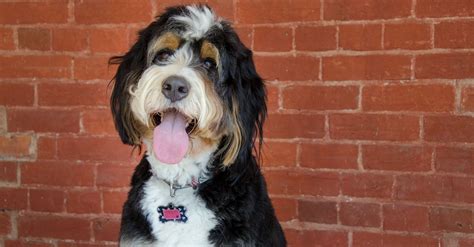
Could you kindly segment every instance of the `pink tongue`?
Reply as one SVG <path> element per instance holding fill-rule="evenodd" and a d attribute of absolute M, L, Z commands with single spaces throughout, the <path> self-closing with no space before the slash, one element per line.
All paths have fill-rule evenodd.
<path fill-rule="evenodd" d="M 153 148 L 156 158 L 160 161 L 164 163 L 171 164 L 176 164 L 180 162 L 184 157 L 188 149 L 189 142 L 189 138 L 186 132 L 186 121 L 183 115 L 179 113 L 175 112 L 168 112 L 164 114 L 161 120 L 161 124 L 155 127 L 153 135 Z"/>

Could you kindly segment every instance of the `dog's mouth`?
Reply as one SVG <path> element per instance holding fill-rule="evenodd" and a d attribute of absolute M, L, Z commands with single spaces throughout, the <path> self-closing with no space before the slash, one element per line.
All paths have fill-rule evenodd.
<path fill-rule="evenodd" d="M 152 113 L 150 116 L 151 122 L 152 120 L 152 125 L 154 128 L 161 124 L 162 120 L 162 118 L 165 114 L 170 113 L 176 112 L 184 117 L 186 122 L 186 126 L 185 129 L 187 134 L 190 135 L 194 132 L 195 128 L 197 125 L 197 119 L 190 117 L 189 117 L 175 109 L 176 108 L 170 108 L 163 111 L 157 112 Z"/>
<path fill-rule="evenodd" d="M 171 108 L 164 111 L 153 113 L 151 118 L 154 123 L 153 138 L 153 148 L 154 154 L 159 161 L 169 164 L 177 164 L 184 158 L 188 150 L 189 144 L 189 137 L 195 128 L 196 124 L 196 120 L 187 116 L 176 109 Z"/>

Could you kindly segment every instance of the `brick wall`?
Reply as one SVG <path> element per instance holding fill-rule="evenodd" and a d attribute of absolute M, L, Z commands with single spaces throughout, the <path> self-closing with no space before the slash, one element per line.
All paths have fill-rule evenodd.
<path fill-rule="evenodd" d="M 269 116 L 266 126 L 264 168 L 272 198 L 289 240 L 295 246 L 397 246 L 442 246 L 465 247 L 474 245 L 474 79 L 474 18 L 474 2 L 469 0 L 259 0 L 208 1 L 219 14 L 234 22 L 244 42 L 255 51 L 255 59 L 261 75 L 267 79 Z M 116 69 L 105 64 L 109 57 L 124 52 L 135 39 L 135 33 L 172 1 L 134 0 L 41 0 L 37 1 L 0 1 L 0 144 L 0 246 L 116 246 L 121 207 L 137 155 L 130 155 L 131 150 L 119 142 L 110 118 L 106 85 Z"/>

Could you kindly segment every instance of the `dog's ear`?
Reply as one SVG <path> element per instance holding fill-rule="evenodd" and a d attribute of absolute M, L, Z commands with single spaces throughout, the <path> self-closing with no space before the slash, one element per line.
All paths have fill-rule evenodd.
<path fill-rule="evenodd" d="M 229 71 L 227 85 L 231 101 L 230 105 L 232 114 L 231 118 L 234 125 L 232 132 L 229 137 L 229 147 L 225 155 L 223 161 L 224 165 L 228 165 L 233 162 L 246 163 L 246 160 L 236 160 L 239 159 L 247 159 L 252 155 L 252 150 L 256 151 L 257 156 L 259 156 L 263 138 L 263 134 L 262 130 L 267 111 L 266 104 L 266 89 L 263 81 L 256 71 L 251 51 L 245 47 L 234 31 L 228 37 L 231 52 L 229 54 L 232 58 L 229 58 L 227 71 Z"/>
<path fill-rule="evenodd" d="M 146 43 L 141 36 L 136 43 L 132 47 L 125 55 L 113 57 L 109 60 L 109 64 L 119 64 L 116 74 L 110 83 L 113 83 L 113 88 L 110 100 L 111 108 L 115 126 L 120 136 L 123 143 L 136 146 L 141 144 L 140 128 L 140 124 L 133 115 L 130 108 L 130 88 L 136 85 L 146 65 Z"/>

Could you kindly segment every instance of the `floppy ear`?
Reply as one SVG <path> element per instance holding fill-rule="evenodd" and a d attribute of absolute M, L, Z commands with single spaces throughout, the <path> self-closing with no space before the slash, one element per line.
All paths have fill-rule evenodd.
<path fill-rule="evenodd" d="M 266 89 L 263 81 L 257 72 L 254 64 L 251 51 L 243 45 L 235 33 L 232 31 L 232 35 L 228 35 L 232 49 L 229 55 L 234 57 L 230 58 L 228 65 L 229 77 L 227 81 L 227 85 L 230 89 L 229 94 L 231 101 L 232 122 L 235 124 L 229 137 L 229 147 L 224 157 L 224 166 L 233 162 L 246 163 L 254 148 L 258 157 L 263 139 L 263 134 L 262 130 L 267 111 L 266 106 Z M 258 139 L 258 146 L 255 146 L 256 139 Z"/>
<path fill-rule="evenodd" d="M 143 39 L 143 33 L 141 33 L 139 39 L 130 50 L 125 55 L 113 57 L 109 60 L 109 64 L 119 64 L 117 71 L 111 82 L 113 85 L 113 89 L 110 100 L 111 108 L 115 126 L 120 136 L 123 143 L 136 146 L 141 144 L 139 129 L 141 125 L 135 118 L 130 108 L 130 88 L 136 85 L 146 65 L 146 43 Z"/>
<path fill-rule="evenodd" d="M 141 131 L 142 125 L 133 115 L 130 108 L 130 88 L 136 85 L 146 67 L 147 59 L 147 51 L 149 42 L 157 35 L 161 33 L 167 22 L 171 16 L 177 15 L 185 10 L 183 6 L 169 8 L 151 24 L 139 32 L 138 40 L 125 55 L 113 57 L 109 60 L 109 64 L 119 64 L 117 71 L 114 77 L 111 81 L 114 85 L 110 101 L 112 113 L 116 128 L 120 136 L 123 143 L 138 146 L 141 142 Z"/>

